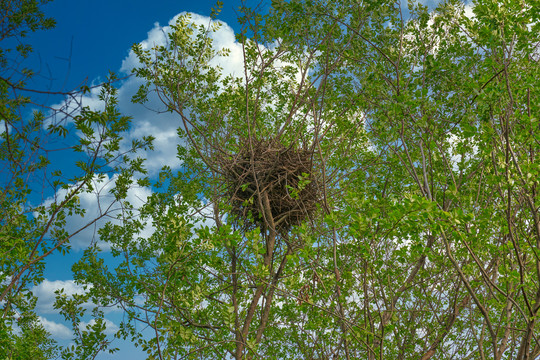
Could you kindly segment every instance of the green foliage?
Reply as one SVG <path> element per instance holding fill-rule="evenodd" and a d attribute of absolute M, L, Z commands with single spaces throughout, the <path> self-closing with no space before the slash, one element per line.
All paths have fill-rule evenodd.
<path fill-rule="evenodd" d="M 213 21 L 205 26 L 193 24 L 189 15 L 180 16 L 169 34 L 169 44 L 151 49 L 133 47 L 141 65 L 133 73 L 146 81 L 133 100 L 144 103 L 150 91 L 157 92 L 169 110 L 177 114 L 182 124 L 177 133 L 184 141 L 177 151 L 183 168 L 175 174 L 166 166 L 154 184 L 154 193 L 141 209 L 127 209 L 123 224 L 109 224 L 99 232 L 120 262 L 113 270 L 105 266 L 96 248 L 89 249 L 74 269 L 79 282 L 94 285 L 87 291 L 104 306 L 121 304 L 128 316 L 117 336 L 129 339 L 146 351 L 149 358 L 264 359 L 268 358 L 441 359 L 531 359 L 540 356 L 538 321 L 540 306 L 540 246 L 538 134 L 540 71 L 538 51 L 539 9 L 535 2 L 477 0 L 471 16 L 460 1 L 441 2 L 434 10 L 410 0 L 407 10 L 390 1 L 275 1 L 265 15 L 243 7 L 239 19 L 242 29 L 238 36 L 244 55 L 244 74 L 227 75 L 211 61 L 217 57 L 226 58 L 230 51 L 216 48 L 211 38 L 221 25 Z M 247 228 L 232 212 L 221 178 L 222 159 L 229 159 L 255 139 L 271 140 L 288 147 L 301 146 L 312 151 L 313 172 L 302 174 L 297 186 L 286 185 L 291 198 L 296 199 L 310 182 L 319 181 L 323 189 L 318 211 L 300 226 L 277 232 L 275 210 L 264 203 L 264 187 L 247 201 L 257 201 L 265 220 L 259 228 Z M 140 322 L 154 331 L 155 337 L 143 337 L 137 332 Z M 93 128 L 81 120 L 78 125 L 83 133 Z"/>
<path fill-rule="evenodd" d="M 119 349 L 109 347 L 111 340 L 107 338 L 105 332 L 106 328 L 103 311 L 96 307 L 92 312 L 92 321 L 83 325 L 83 318 L 87 311 L 84 306 L 92 300 L 90 294 L 87 292 L 83 294 L 75 294 L 68 297 L 64 292 L 62 288 L 56 292 L 56 301 L 54 305 L 55 309 L 59 309 L 60 313 L 70 322 L 72 327 L 74 336 L 72 345 L 63 349 L 60 355 L 62 359 L 93 359 L 101 352 L 106 350 L 112 354 Z"/>
<path fill-rule="evenodd" d="M 47 331 L 43 328 L 35 314 L 29 313 L 19 315 L 15 320 L 18 330 L 14 330 L 14 324 L 3 317 L 0 327 L 0 356 L 4 359 L 22 360 L 23 359 L 36 359 L 41 360 L 55 358 L 58 352 L 58 348 L 54 340 L 50 339 Z"/>

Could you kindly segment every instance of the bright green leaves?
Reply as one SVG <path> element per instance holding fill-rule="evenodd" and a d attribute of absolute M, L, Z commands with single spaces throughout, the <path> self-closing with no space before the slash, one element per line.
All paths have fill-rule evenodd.
<path fill-rule="evenodd" d="M 87 312 L 86 307 L 92 298 L 90 292 L 86 291 L 80 294 L 66 295 L 62 288 L 56 292 L 56 301 L 54 305 L 72 326 L 74 336 L 72 345 L 62 350 L 61 354 L 61 358 L 65 360 L 72 359 L 77 359 L 92 358 L 105 349 L 111 354 L 119 350 L 115 348 L 108 348 L 111 341 L 105 333 L 106 329 L 106 325 L 103 312 L 96 307 L 92 310 L 92 320 L 86 323 L 82 320 Z"/>
<path fill-rule="evenodd" d="M 35 314 L 29 312 L 20 314 L 15 319 L 8 319 L 4 318 L 0 319 L 0 356 L 6 359 L 27 359 L 44 360 L 54 358 L 58 355 L 59 348 L 54 340 L 50 338 L 50 334 L 46 331 Z M 18 331 L 14 330 L 17 326 Z"/>
<path fill-rule="evenodd" d="M 296 187 L 290 186 L 291 185 L 286 185 L 287 191 L 288 189 L 289 194 L 293 199 L 297 199 L 299 198 L 299 194 L 311 183 L 310 176 L 310 175 L 306 173 L 302 173 L 302 174 L 298 176 L 298 182 Z"/>

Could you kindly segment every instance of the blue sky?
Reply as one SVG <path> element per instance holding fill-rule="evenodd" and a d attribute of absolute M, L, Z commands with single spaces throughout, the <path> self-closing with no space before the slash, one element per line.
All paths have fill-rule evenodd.
<path fill-rule="evenodd" d="M 193 18 L 198 21 L 206 22 L 215 1 L 201 0 L 197 2 L 170 0 L 160 0 L 153 2 L 137 0 L 129 1 L 101 0 L 56 0 L 42 7 L 46 15 L 55 18 L 57 23 L 55 29 L 33 34 L 26 40 L 34 47 L 34 53 L 27 64 L 34 68 L 39 73 L 27 86 L 38 90 L 69 91 L 81 86 L 86 80 L 88 85 L 96 84 L 105 79 L 110 70 L 122 76 L 128 75 L 135 59 L 129 52 L 134 43 L 145 42 L 149 44 L 159 40 L 160 26 L 166 26 L 173 17 L 182 12 L 190 12 L 201 15 Z M 52 308 L 55 290 L 63 286 L 68 294 L 81 290 L 72 280 L 71 265 L 81 257 L 82 251 L 96 234 L 93 228 L 72 239 L 72 252 L 66 256 L 56 254 L 48 258 L 44 282 L 32 289 L 39 299 L 37 309 L 43 324 L 63 346 L 69 344 L 70 333 L 62 319 Z M 136 137 L 150 133 L 156 136 L 156 152 L 145 154 L 151 164 L 150 171 L 154 175 L 164 163 L 175 167 L 176 128 L 179 124 L 170 113 L 159 117 L 154 113 L 131 103 L 130 99 L 139 84 L 138 80 L 132 78 L 119 83 L 119 107 L 122 113 L 133 117 L 133 125 L 128 137 Z M 224 1 L 223 10 L 219 19 L 231 26 L 224 28 L 215 40 L 223 45 L 234 46 L 234 31 L 239 31 L 235 11 L 241 3 L 234 1 Z M 114 344 L 122 350 L 114 355 L 101 354 L 97 359 L 123 359 L 128 357 L 134 360 L 147 358 L 144 354 L 129 343 L 123 343 L 118 341 Z M 239 71 L 241 63 L 233 51 L 233 59 L 221 64 L 227 72 Z M 96 209 L 96 199 L 89 196 L 80 198 L 82 205 L 88 209 L 89 218 Z M 118 311 L 110 311 L 105 316 L 113 329 L 121 321 L 122 313 Z M 137 189 L 129 195 L 132 201 L 142 200 L 151 193 L 151 189 Z M 96 92 L 83 97 L 83 105 L 97 106 Z M 39 100 L 51 106 L 58 106 L 63 99 L 50 96 Z M 73 230 L 84 223 L 84 219 L 71 218 L 68 222 L 68 230 Z M 114 179 L 112 175 L 102 186 L 114 186 Z M 55 195 L 49 192 L 42 195 L 41 201 Z M 151 98 L 150 105 L 159 108 L 160 104 Z M 68 164 L 70 159 L 60 159 Z"/>
<path fill-rule="evenodd" d="M 42 64 L 49 66 L 55 79 L 54 88 L 63 87 L 67 78 L 65 89 L 70 89 L 79 85 L 83 79 L 87 78 L 91 81 L 106 76 L 109 70 L 118 71 L 124 58 L 128 55 L 129 50 L 134 43 L 144 40 L 156 22 L 164 26 L 176 14 L 186 11 L 209 16 L 211 8 L 215 5 L 215 1 L 201 0 L 197 1 L 159 0 L 154 2 L 139 0 L 128 1 L 110 0 L 56 0 L 43 7 L 47 15 L 57 19 L 56 29 L 37 33 L 30 38 L 34 46 L 35 54 L 41 56 Z M 237 26 L 235 10 L 240 5 L 240 1 L 225 1 L 220 19 L 229 24 L 233 28 Z M 47 77 L 47 69 L 43 66 L 43 74 Z"/>

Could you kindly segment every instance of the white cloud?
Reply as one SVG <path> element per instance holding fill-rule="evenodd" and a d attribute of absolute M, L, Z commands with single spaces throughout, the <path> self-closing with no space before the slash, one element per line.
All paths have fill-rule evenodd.
<path fill-rule="evenodd" d="M 45 318 L 40 316 L 39 320 L 41 324 L 44 328 L 47 331 L 51 334 L 53 338 L 58 339 L 68 339 L 72 338 L 72 331 L 66 326 L 62 324 L 51 321 Z"/>
<path fill-rule="evenodd" d="M 66 325 L 49 320 L 44 317 L 38 316 L 39 321 L 46 331 L 47 331 L 51 334 L 53 338 L 59 340 L 59 339 L 64 340 L 70 339 L 73 337 L 73 333 Z M 119 329 L 119 328 L 115 323 L 108 319 L 103 319 L 105 324 L 105 329 L 104 334 L 110 336 L 115 334 Z M 79 325 L 80 330 L 85 331 L 90 331 L 90 327 L 96 324 L 96 319 L 92 319 L 88 322 L 82 321 Z"/>
<path fill-rule="evenodd" d="M 85 290 L 83 286 L 76 284 L 74 280 L 58 280 L 52 281 L 45 279 L 42 283 L 32 288 L 32 292 L 38 299 L 36 307 L 37 313 L 48 314 L 58 313 L 53 307 L 56 295 L 55 291 L 63 289 L 63 293 L 69 296 L 76 294 L 84 294 Z M 91 304 L 86 304 L 88 308 Z"/>
<path fill-rule="evenodd" d="M 465 5 L 464 10 L 464 15 L 470 19 L 474 19 L 475 17 L 475 15 L 473 11 L 474 7 L 474 3 L 469 3 Z"/>
<path fill-rule="evenodd" d="M 226 48 L 230 51 L 228 56 L 217 56 L 209 63 L 214 66 L 220 66 L 223 70 L 223 75 L 228 75 L 243 76 L 244 67 L 242 45 L 236 42 L 234 30 L 227 24 L 220 21 L 221 27 L 216 31 L 208 34 L 212 40 L 214 49 L 218 50 Z M 149 50 L 156 46 L 166 46 L 168 39 L 168 35 L 171 31 L 171 25 L 176 24 L 178 18 L 187 14 L 185 11 L 174 16 L 168 23 L 168 25 L 162 26 L 158 23 L 155 23 L 153 28 L 149 31 L 146 39 L 140 42 L 141 45 L 144 50 Z M 132 50 L 127 57 L 122 63 L 121 71 L 127 74 L 131 73 L 132 69 L 140 66 L 136 56 Z M 189 12 L 191 22 L 198 26 L 208 26 L 212 20 L 208 17 Z"/>
<path fill-rule="evenodd" d="M 102 180 L 95 179 L 92 181 L 93 191 L 89 192 L 84 192 L 78 195 L 81 208 L 86 209 L 85 216 L 73 215 L 67 217 L 65 229 L 70 235 L 79 232 L 70 239 L 70 244 L 72 248 L 77 250 L 86 248 L 90 245 L 99 241 L 98 229 L 110 221 L 116 224 L 120 224 L 120 220 L 116 218 L 121 213 L 122 209 L 121 205 L 110 192 L 115 188 L 118 176 L 114 174 L 111 178 L 106 174 Z M 128 190 L 126 199 L 136 209 L 143 205 L 151 192 L 150 188 L 140 187 L 133 187 Z M 50 206 L 54 201 L 58 202 L 62 201 L 74 186 L 68 189 L 61 189 L 57 191 L 54 197 L 46 200 L 43 205 Z M 152 228 L 148 227 L 141 236 L 146 236 L 151 233 Z M 99 243 L 102 249 L 107 250 L 111 247 L 105 243 Z"/>
<path fill-rule="evenodd" d="M 78 96 L 70 97 L 60 103 L 52 105 L 50 109 L 55 109 L 48 118 L 46 118 L 43 124 L 43 128 L 46 129 L 51 125 L 65 125 L 72 122 L 73 118 L 80 114 L 82 107 L 88 107 L 95 111 L 100 111 L 104 110 L 104 103 L 98 98 L 101 91 L 100 81 L 95 80 L 93 84 L 90 87 L 89 93 L 83 94 L 82 93 Z"/>
<path fill-rule="evenodd" d="M 474 138 L 463 139 L 458 136 L 454 134 L 450 134 L 448 138 L 449 147 L 448 151 L 449 155 L 449 161 L 453 171 L 458 173 L 461 165 L 467 167 L 467 163 L 475 157 L 478 153 L 478 147 Z M 463 151 L 458 151 L 458 147 L 461 147 L 465 146 L 470 149 L 463 154 Z"/>
<path fill-rule="evenodd" d="M 121 113 L 132 117 L 132 125 L 129 131 L 125 136 L 125 140 L 122 144 L 122 150 L 126 150 L 133 140 L 140 139 L 144 136 L 154 136 L 154 150 L 144 151 L 138 151 L 136 156 L 141 156 L 147 160 L 145 166 L 151 176 L 156 174 L 166 165 L 174 169 L 178 169 L 181 163 L 177 156 L 177 146 L 181 144 L 180 140 L 177 134 L 177 129 L 181 125 L 179 116 L 175 113 L 165 112 L 165 107 L 155 93 L 150 93 L 148 97 L 148 101 L 145 106 L 131 103 L 131 98 L 136 92 L 142 83 L 141 79 L 132 77 L 123 84 L 119 91 L 119 109 Z"/>
<path fill-rule="evenodd" d="M 4 134 L 6 131 L 7 128 L 8 134 L 9 134 L 12 127 L 3 120 L 0 120 L 0 135 Z"/>

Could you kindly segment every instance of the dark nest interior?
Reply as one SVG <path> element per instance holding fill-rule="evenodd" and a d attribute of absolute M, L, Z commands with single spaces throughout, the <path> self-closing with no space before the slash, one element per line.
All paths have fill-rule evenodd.
<path fill-rule="evenodd" d="M 313 155 L 312 151 L 292 146 L 286 147 L 277 141 L 252 139 L 241 142 L 241 147 L 239 151 L 228 158 L 223 158 L 221 164 L 225 193 L 232 207 L 232 212 L 243 224 L 247 228 L 259 227 L 264 230 L 268 228 L 268 223 L 263 215 L 265 199 L 268 195 L 268 201 L 274 223 L 278 232 L 287 232 L 293 225 L 298 225 L 316 211 L 321 192 L 320 183 L 313 171 Z"/>

